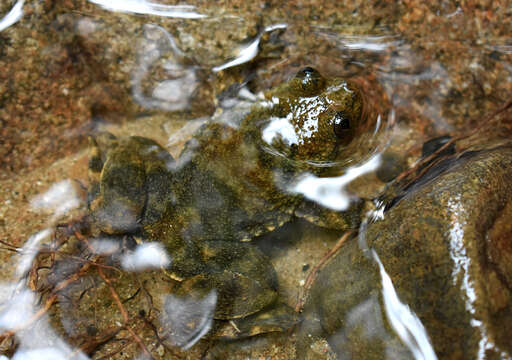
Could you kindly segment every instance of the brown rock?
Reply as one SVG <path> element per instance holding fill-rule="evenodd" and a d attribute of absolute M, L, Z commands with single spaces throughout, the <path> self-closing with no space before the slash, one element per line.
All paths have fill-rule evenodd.
<path fill-rule="evenodd" d="M 398 297 L 421 320 L 436 355 L 442 359 L 474 358 L 481 353 L 485 359 L 495 356 L 511 356 L 512 346 L 509 335 L 512 331 L 511 279 L 512 275 L 511 211 L 512 207 L 512 146 L 490 150 L 470 153 L 444 164 L 443 169 L 435 178 L 413 187 L 407 195 L 386 212 L 383 220 L 369 225 L 365 238 L 368 248 L 362 251 L 355 240 L 345 246 L 340 253 L 323 271 L 314 287 L 312 296 L 322 327 L 329 336 L 328 341 L 339 355 L 355 358 L 382 358 L 382 353 L 394 352 L 394 358 L 410 357 L 394 330 L 385 307 L 387 299 L 382 290 L 384 280 L 370 254 L 374 249 L 391 280 Z"/>

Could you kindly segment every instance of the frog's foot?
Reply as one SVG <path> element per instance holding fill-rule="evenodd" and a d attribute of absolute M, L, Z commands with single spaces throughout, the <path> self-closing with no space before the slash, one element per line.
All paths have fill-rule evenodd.
<path fill-rule="evenodd" d="M 278 303 L 255 314 L 244 318 L 230 320 L 224 324 L 216 332 L 214 337 L 225 340 L 238 339 L 273 332 L 283 332 L 293 327 L 299 320 L 298 314 L 289 305 Z"/>
<path fill-rule="evenodd" d="M 154 222 L 159 219 L 172 200 L 171 191 L 171 175 L 168 169 L 173 160 L 170 154 L 155 142 L 151 140 L 139 137 L 116 138 L 108 133 L 101 133 L 96 137 L 90 139 L 89 148 L 89 178 L 88 205 L 95 223 L 99 229 L 109 234 L 133 232 L 148 223 Z"/>
<path fill-rule="evenodd" d="M 177 295 L 184 296 L 197 296 L 202 297 L 214 290 L 217 295 L 217 301 L 214 318 L 227 320 L 246 317 L 255 313 L 275 302 L 277 295 L 277 278 L 274 270 L 269 260 L 260 250 L 250 244 L 221 241 L 207 241 L 201 249 L 203 260 L 207 268 L 205 272 L 185 280 L 178 289 Z"/>

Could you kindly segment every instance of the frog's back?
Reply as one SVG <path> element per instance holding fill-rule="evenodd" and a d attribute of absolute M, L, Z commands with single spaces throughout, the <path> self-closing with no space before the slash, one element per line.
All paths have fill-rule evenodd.
<path fill-rule="evenodd" d="M 184 162 L 174 176 L 174 187 L 180 199 L 179 203 L 188 208 L 195 218 L 190 228 L 196 237 L 219 240 L 249 240 L 253 237 L 266 233 L 289 221 L 296 205 L 300 202 L 300 197 L 284 193 L 277 185 L 275 176 L 276 172 L 269 156 L 263 153 L 258 144 L 249 134 L 224 123 L 214 122 L 204 125 L 199 132 L 187 145 L 180 157 Z"/>

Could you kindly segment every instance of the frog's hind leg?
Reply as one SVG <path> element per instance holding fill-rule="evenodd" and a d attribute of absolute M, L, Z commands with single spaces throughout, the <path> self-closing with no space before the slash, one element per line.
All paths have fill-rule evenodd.
<path fill-rule="evenodd" d="M 224 241 L 206 241 L 201 249 L 203 261 L 206 265 L 206 271 L 183 282 L 178 289 L 178 295 L 185 296 L 198 296 L 203 297 L 215 290 L 218 299 L 213 317 L 220 320 L 229 320 L 214 335 L 219 338 L 230 339 L 248 337 L 265 333 L 287 330 L 297 323 L 298 317 L 292 308 L 284 304 L 276 304 L 277 296 L 277 276 L 272 265 L 266 256 L 257 248 L 250 244 Z"/>
<path fill-rule="evenodd" d="M 90 140 L 90 158 L 89 167 L 90 189 L 88 198 L 89 208 L 95 223 L 104 232 L 110 234 L 123 234 L 137 232 L 148 223 L 152 223 L 159 219 L 172 200 L 169 194 L 171 190 L 170 181 L 169 163 L 173 162 L 171 155 L 157 143 L 149 139 L 138 137 L 130 137 L 117 139 L 108 133 L 104 134 Z"/>
<path fill-rule="evenodd" d="M 231 319 L 245 317 L 255 313 L 275 302 L 277 298 L 277 276 L 268 258 L 257 248 L 250 244 L 226 241 L 205 241 L 201 246 L 201 254 L 202 260 L 206 267 L 204 272 L 188 279 L 183 282 L 178 290 L 178 294 L 188 296 L 195 294 L 203 296 L 213 290 L 217 293 L 217 302 L 214 318 L 219 319 Z"/>

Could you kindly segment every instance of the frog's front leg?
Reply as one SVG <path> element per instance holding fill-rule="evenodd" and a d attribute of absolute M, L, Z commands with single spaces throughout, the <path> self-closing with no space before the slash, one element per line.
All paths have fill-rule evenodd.
<path fill-rule="evenodd" d="M 173 202 L 170 167 L 174 161 L 169 153 L 155 142 L 149 139 L 138 137 L 131 137 L 118 139 L 107 133 L 102 133 L 95 138 L 90 138 L 89 155 L 89 180 L 88 205 L 94 222 L 99 229 L 110 234 L 122 234 L 134 232 L 144 226 L 159 220 L 164 212 Z"/>
<path fill-rule="evenodd" d="M 344 230 L 342 231 L 358 228 L 360 221 L 360 215 L 364 208 L 367 204 L 363 201 L 357 201 L 351 205 L 351 207 L 345 211 L 340 211 L 329 209 L 309 200 L 304 200 L 294 211 L 294 215 L 300 218 L 302 218 L 315 225 L 329 229 Z"/>

